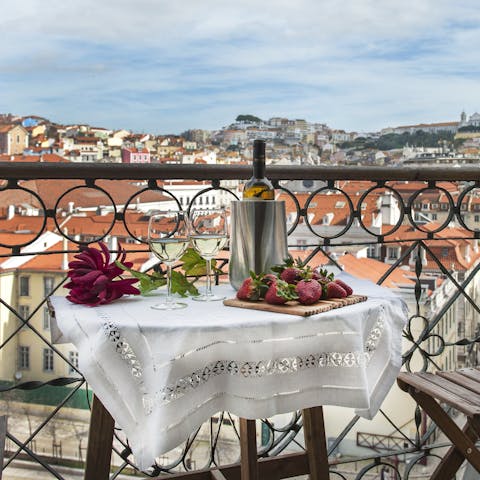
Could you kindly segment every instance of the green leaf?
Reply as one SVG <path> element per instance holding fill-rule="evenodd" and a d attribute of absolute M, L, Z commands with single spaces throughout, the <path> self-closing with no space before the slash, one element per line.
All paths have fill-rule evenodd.
<path fill-rule="evenodd" d="M 116 265 L 123 270 L 128 272 L 135 278 L 140 279 L 140 284 L 138 285 L 141 295 L 144 295 L 163 286 L 167 284 L 166 279 L 163 274 L 158 272 L 154 271 L 150 274 L 144 272 L 140 272 L 127 267 L 120 262 L 116 261 Z"/>
<path fill-rule="evenodd" d="M 171 285 L 171 293 L 177 293 L 183 297 L 185 297 L 189 294 L 195 296 L 199 294 L 198 290 L 195 286 L 193 281 L 189 281 L 186 276 L 176 270 L 172 270 Z"/>
<path fill-rule="evenodd" d="M 139 288 L 141 294 L 144 295 L 161 287 L 165 285 L 166 285 L 167 282 L 165 278 L 161 277 L 162 278 L 154 279 L 155 278 L 144 279 L 140 280 L 140 284 L 138 288 Z"/>
<path fill-rule="evenodd" d="M 190 247 L 186 251 L 180 260 L 183 262 L 182 268 L 187 276 L 202 276 L 206 274 L 206 260 L 200 256 L 197 251 Z M 211 261 L 211 267 L 212 271 L 221 271 L 216 268 L 216 262 L 213 258 Z"/>
<path fill-rule="evenodd" d="M 199 265 L 205 265 L 206 263 L 204 259 L 199 255 L 197 251 L 190 247 L 185 252 L 181 258 L 183 264 L 182 269 L 188 274 L 190 270 L 195 268 Z"/>

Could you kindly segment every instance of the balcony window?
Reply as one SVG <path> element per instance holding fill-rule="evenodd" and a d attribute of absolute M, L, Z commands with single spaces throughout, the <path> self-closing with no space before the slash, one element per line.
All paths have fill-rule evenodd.
<path fill-rule="evenodd" d="M 50 313 L 48 307 L 44 307 L 43 312 L 43 329 L 46 330 L 50 330 Z"/>
<path fill-rule="evenodd" d="M 29 346 L 19 346 L 18 355 L 18 368 L 21 370 L 26 370 L 30 369 L 30 353 Z"/>
<path fill-rule="evenodd" d="M 43 277 L 44 291 L 44 297 L 50 296 L 54 288 L 54 277 L 46 276 L 48 277 Z"/>
<path fill-rule="evenodd" d="M 43 348 L 43 370 L 46 372 L 53 372 L 54 368 L 54 361 L 53 350 L 49 348 L 45 348 L 44 350 Z"/>
<path fill-rule="evenodd" d="M 29 290 L 29 283 L 30 277 L 26 276 L 21 276 L 19 280 L 20 286 L 20 290 L 19 295 L 22 296 L 28 296 L 30 295 Z"/>
<path fill-rule="evenodd" d="M 76 351 L 70 351 L 69 354 L 69 360 L 71 364 L 71 365 L 68 366 L 68 373 L 70 374 L 74 374 L 78 372 L 74 369 L 77 368 L 78 370 L 78 352 Z"/>

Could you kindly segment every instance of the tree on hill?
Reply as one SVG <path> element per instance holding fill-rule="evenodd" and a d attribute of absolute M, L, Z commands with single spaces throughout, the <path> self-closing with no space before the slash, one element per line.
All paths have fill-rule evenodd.
<path fill-rule="evenodd" d="M 236 122 L 241 122 L 258 123 L 262 123 L 262 119 L 253 115 L 247 114 L 241 114 L 236 117 Z"/>
<path fill-rule="evenodd" d="M 444 132 L 432 133 L 418 130 L 413 133 L 405 132 L 401 134 L 392 133 L 384 135 L 377 139 L 358 137 L 354 141 L 342 143 L 339 147 L 345 149 L 350 148 L 360 150 L 371 148 L 382 150 L 400 149 L 407 145 L 418 147 L 438 147 L 442 142 L 453 143 L 454 133 L 450 132 Z"/>
<path fill-rule="evenodd" d="M 469 126 L 460 127 L 458 130 L 458 132 L 480 132 L 480 126 L 469 125 Z"/>

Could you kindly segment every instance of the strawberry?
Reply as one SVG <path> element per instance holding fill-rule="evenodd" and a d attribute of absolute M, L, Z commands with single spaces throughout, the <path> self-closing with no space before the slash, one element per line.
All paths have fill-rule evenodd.
<path fill-rule="evenodd" d="M 250 273 L 250 277 L 244 280 L 236 295 L 239 300 L 257 301 L 261 297 L 262 291 L 262 282 L 263 274 L 257 276 L 252 270 Z"/>
<path fill-rule="evenodd" d="M 323 284 L 325 284 L 331 281 L 333 281 L 334 277 L 333 273 L 327 273 L 329 272 L 325 269 L 324 269 L 319 266 L 318 266 L 313 269 L 313 273 L 312 278 L 318 281 Z"/>
<path fill-rule="evenodd" d="M 280 279 L 275 282 L 271 283 L 265 296 L 265 301 L 270 304 L 283 304 L 290 300 L 298 299 L 294 287 L 283 280 Z"/>
<path fill-rule="evenodd" d="M 270 274 L 265 274 L 262 278 L 262 283 L 266 284 L 268 287 L 272 282 L 276 282 L 278 279 L 274 274 L 268 273 Z"/>
<path fill-rule="evenodd" d="M 301 275 L 302 272 L 297 268 L 295 267 L 286 267 L 280 274 L 280 279 L 290 284 L 296 284 L 302 278 Z"/>
<path fill-rule="evenodd" d="M 325 294 L 326 298 L 343 298 L 347 296 L 347 293 L 345 289 L 339 284 L 334 281 L 330 281 L 332 282 L 327 283 L 325 289 Z"/>
<path fill-rule="evenodd" d="M 335 279 L 334 282 L 341 286 L 346 292 L 348 296 L 353 294 L 353 289 L 347 284 L 341 280 L 339 279 Z"/>
<path fill-rule="evenodd" d="M 301 304 L 308 305 L 315 303 L 321 298 L 322 292 L 322 285 L 316 280 L 313 279 L 309 280 L 302 280 L 296 284 L 296 293 L 297 291 L 299 301 Z"/>

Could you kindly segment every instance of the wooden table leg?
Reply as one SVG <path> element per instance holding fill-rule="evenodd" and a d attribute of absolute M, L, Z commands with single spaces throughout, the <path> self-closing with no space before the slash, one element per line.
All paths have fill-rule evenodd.
<path fill-rule="evenodd" d="M 6 437 L 7 429 L 7 417 L 5 416 L 0 416 L 0 480 L 1 480 L 4 460 L 5 441 Z"/>
<path fill-rule="evenodd" d="M 114 429 L 114 420 L 98 398 L 94 396 L 93 401 L 90 422 L 86 461 L 85 475 L 84 480 L 108 480 L 110 473 L 111 458 Z"/>
<path fill-rule="evenodd" d="M 211 470 L 210 472 L 212 480 L 226 480 L 226 478 L 220 470 Z"/>
<path fill-rule="evenodd" d="M 258 471 L 257 455 L 256 434 L 256 425 L 255 420 L 248 420 L 240 417 L 240 439 L 241 461 L 240 459 L 241 467 L 241 480 L 259 480 Z"/>
<path fill-rule="evenodd" d="M 326 442 L 324 422 L 323 411 L 323 407 L 317 407 L 306 409 L 302 411 L 305 442 L 307 453 L 311 480 L 329 480 L 329 475 L 328 453 Z"/>

